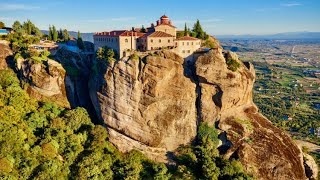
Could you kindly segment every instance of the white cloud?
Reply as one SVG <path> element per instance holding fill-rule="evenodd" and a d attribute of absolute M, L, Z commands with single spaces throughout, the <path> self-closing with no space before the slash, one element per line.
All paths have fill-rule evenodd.
<path fill-rule="evenodd" d="M 217 18 L 212 18 L 210 19 L 199 19 L 200 23 L 203 23 L 201 22 L 205 23 L 216 22 L 220 22 L 224 20 Z M 194 23 L 198 20 L 194 19 L 196 20 L 177 20 L 172 22 L 175 24 L 181 24 L 188 23 L 186 24 L 193 23 Z"/>
<path fill-rule="evenodd" d="M 123 22 L 137 19 L 134 17 L 119 17 L 117 18 L 112 18 L 111 21 L 119 21 Z"/>
<path fill-rule="evenodd" d="M 8 17 L 7 17 L 0 17 L 0 20 L 3 21 L 10 21 L 15 19 Z"/>
<path fill-rule="evenodd" d="M 29 5 L 23 4 L 13 4 L 5 3 L 1 3 L 0 6 L 0 11 L 10 11 L 25 10 L 31 10 L 38 9 L 41 7 Z"/>
<path fill-rule="evenodd" d="M 100 23 L 105 22 L 108 20 L 100 19 L 91 19 L 87 20 L 84 20 L 84 22 L 91 23 Z"/>
<path fill-rule="evenodd" d="M 303 4 L 297 3 L 287 3 L 285 4 L 281 4 L 281 6 L 288 7 L 300 6 Z"/>

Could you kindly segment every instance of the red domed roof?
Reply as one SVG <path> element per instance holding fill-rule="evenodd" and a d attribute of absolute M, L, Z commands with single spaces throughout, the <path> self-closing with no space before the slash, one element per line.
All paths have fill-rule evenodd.
<path fill-rule="evenodd" d="M 161 16 L 161 19 L 167 19 L 169 18 L 165 15 Z"/>

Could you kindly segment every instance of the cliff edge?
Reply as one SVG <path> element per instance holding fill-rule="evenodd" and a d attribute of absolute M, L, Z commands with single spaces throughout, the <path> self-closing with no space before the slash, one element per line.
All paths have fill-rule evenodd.
<path fill-rule="evenodd" d="M 194 56 L 194 61 L 185 62 L 181 57 L 167 50 L 153 52 L 135 57 L 124 59 L 110 63 L 100 75 L 100 79 L 96 77 L 90 81 L 90 95 L 97 113 L 106 125 L 110 135 L 109 139 L 122 151 L 126 152 L 132 149 L 139 149 L 152 159 L 160 161 L 168 161 L 168 153 L 173 151 L 181 145 L 191 143 L 195 138 L 197 131 L 197 125 L 201 122 L 206 122 L 220 130 L 220 138 L 223 144 L 218 148 L 225 158 L 237 158 L 242 162 L 248 172 L 260 179 L 307 179 L 304 168 L 302 152 L 286 133 L 277 128 L 267 119 L 259 113 L 252 100 L 252 93 L 255 76 L 254 66 L 249 63 L 242 63 L 235 53 L 229 52 L 224 52 L 220 47 L 205 53 L 201 53 Z"/>

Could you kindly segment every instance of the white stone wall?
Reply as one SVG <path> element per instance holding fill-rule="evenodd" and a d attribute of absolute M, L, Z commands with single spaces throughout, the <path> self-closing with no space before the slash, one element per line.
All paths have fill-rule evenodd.
<path fill-rule="evenodd" d="M 176 28 L 173 27 L 168 25 L 160 25 L 155 27 L 155 31 L 159 31 L 164 32 L 173 36 L 176 37 Z"/>
<path fill-rule="evenodd" d="M 148 37 L 147 40 L 147 50 L 152 50 L 161 48 L 166 47 L 170 47 L 174 46 L 174 39 L 176 38 L 172 37 Z"/>
<path fill-rule="evenodd" d="M 135 36 L 120 36 L 119 38 L 120 46 L 120 50 L 119 52 L 120 58 L 127 56 L 129 56 L 131 51 L 133 50 L 137 50 L 137 38 L 139 37 Z"/>
<path fill-rule="evenodd" d="M 118 53 L 119 53 L 120 48 L 119 45 L 119 37 L 115 37 L 101 36 L 94 36 L 94 46 L 96 51 L 99 47 L 104 47 L 106 46 L 112 49 Z"/>
<path fill-rule="evenodd" d="M 176 47 L 173 51 L 183 58 L 187 58 L 188 56 L 192 55 L 194 51 L 198 50 L 201 46 L 201 40 L 178 40 L 180 41 L 175 41 L 176 45 Z"/>

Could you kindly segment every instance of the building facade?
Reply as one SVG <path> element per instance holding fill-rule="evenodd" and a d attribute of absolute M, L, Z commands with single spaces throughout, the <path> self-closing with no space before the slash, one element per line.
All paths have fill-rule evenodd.
<path fill-rule="evenodd" d="M 117 53 L 119 58 L 125 57 L 130 55 L 134 51 L 145 51 L 156 50 L 164 48 L 172 49 L 172 51 L 178 54 L 182 57 L 185 58 L 191 55 L 195 51 L 200 48 L 201 44 L 201 40 L 199 39 L 187 36 L 176 39 L 176 33 L 177 31 L 175 26 L 173 26 L 172 21 L 166 16 L 164 15 L 157 21 L 156 26 L 152 23 L 150 27 L 147 28 L 145 33 L 139 32 L 135 30 L 127 31 L 129 30 L 120 30 L 108 32 L 99 32 L 94 34 L 94 39 L 95 51 L 100 47 L 104 47 L 106 46 L 113 49 Z"/>

